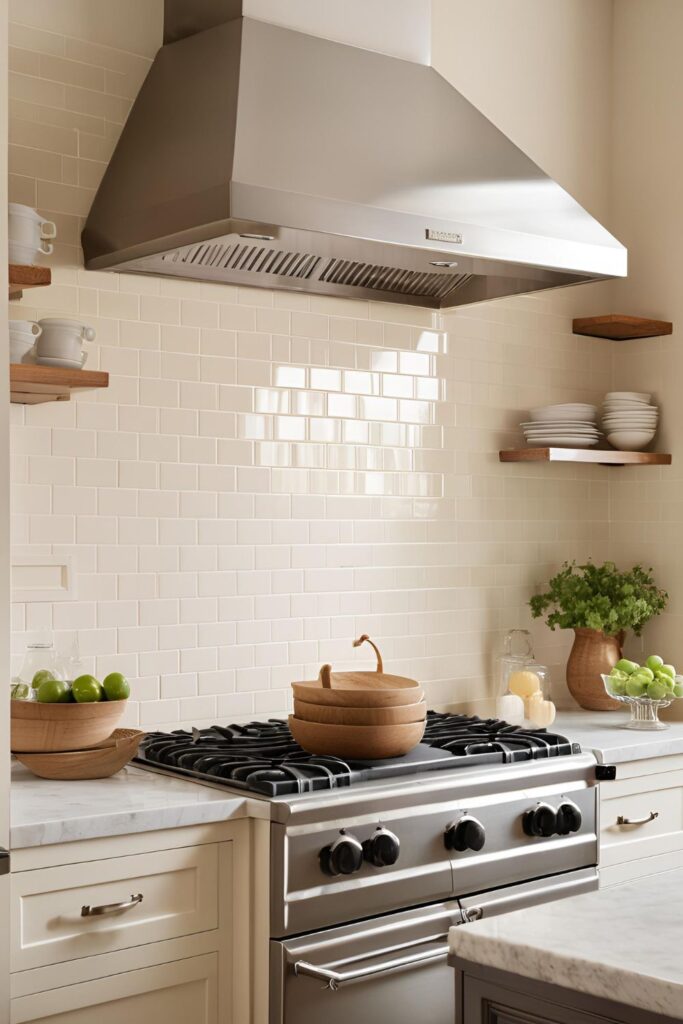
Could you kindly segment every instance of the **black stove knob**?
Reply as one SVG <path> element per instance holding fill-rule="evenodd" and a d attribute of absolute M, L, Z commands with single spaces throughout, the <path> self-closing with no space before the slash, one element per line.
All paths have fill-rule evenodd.
<path fill-rule="evenodd" d="M 581 829 L 582 817 L 580 809 L 574 803 L 567 801 L 559 805 L 557 812 L 557 831 L 559 835 L 566 835 L 577 832 Z"/>
<path fill-rule="evenodd" d="M 557 815 L 555 809 L 548 804 L 540 803 L 534 808 L 527 811 L 523 816 L 523 829 L 526 834 L 533 837 L 550 837 L 557 832 Z"/>
<path fill-rule="evenodd" d="M 477 852 L 481 850 L 485 843 L 485 828 L 476 818 L 466 815 L 452 825 L 447 828 L 445 835 L 445 844 L 447 849 L 462 852 L 469 850 Z"/>
<path fill-rule="evenodd" d="M 363 851 L 365 859 L 376 867 L 383 867 L 395 864 L 399 857 L 400 845 L 398 837 L 388 830 L 382 827 L 378 827 L 373 835 L 363 843 Z"/>
<path fill-rule="evenodd" d="M 354 836 L 342 830 L 339 837 L 331 844 L 320 851 L 319 857 L 322 870 L 327 874 L 333 876 L 352 874 L 360 869 L 363 863 L 363 848 L 359 840 Z"/>

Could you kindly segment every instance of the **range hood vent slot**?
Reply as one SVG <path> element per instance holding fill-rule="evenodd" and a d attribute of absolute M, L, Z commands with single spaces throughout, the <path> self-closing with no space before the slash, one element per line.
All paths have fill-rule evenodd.
<path fill-rule="evenodd" d="M 405 269 L 373 265 L 349 260 L 333 259 L 320 275 L 320 280 L 328 283 L 438 299 L 466 283 L 474 275 L 466 274 L 442 274 L 430 272 L 418 272 Z"/>
<path fill-rule="evenodd" d="M 217 269 L 252 272 L 304 279 L 310 278 L 321 261 L 320 257 L 307 253 L 285 252 L 264 247 L 241 244 L 204 243 L 165 254 L 162 258 L 164 262 L 180 263 L 197 267 L 211 267 Z"/>

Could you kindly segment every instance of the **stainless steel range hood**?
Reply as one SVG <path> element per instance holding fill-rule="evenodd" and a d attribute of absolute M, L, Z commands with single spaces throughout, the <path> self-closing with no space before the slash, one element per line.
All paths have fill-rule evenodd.
<path fill-rule="evenodd" d="M 248 0 L 166 0 L 165 40 L 140 91 L 93 204 L 83 235 L 86 267 L 392 301 L 440 309 L 516 293 L 626 275 L 626 249 L 430 66 L 245 16 Z"/>

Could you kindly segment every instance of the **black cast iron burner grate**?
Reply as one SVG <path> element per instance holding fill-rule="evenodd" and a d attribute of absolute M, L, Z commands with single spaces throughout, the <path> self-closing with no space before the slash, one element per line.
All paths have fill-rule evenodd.
<path fill-rule="evenodd" d="M 153 766 L 190 778 L 228 785 L 273 797 L 348 786 L 361 782 L 437 770 L 486 764 L 502 764 L 580 753 L 580 746 L 559 735 L 543 730 L 526 730 L 497 719 L 481 719 L 474 716 L 429 712 L 423 742 L 404 757 L 373 761 L 366 761 L 308 754 L 293 740 L 286 721 L 279 720 L 161 733 L 150 733 L 143 739 L 136 763 Z"/>

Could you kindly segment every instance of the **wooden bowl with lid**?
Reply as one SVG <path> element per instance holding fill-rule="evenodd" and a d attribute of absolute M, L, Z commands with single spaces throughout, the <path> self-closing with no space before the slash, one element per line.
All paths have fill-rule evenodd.
<path fill-rule="evenodd" d="M 377 659 L 376 671 L 333 672 L 330 664 L 322 665 L 318 679 L 291 683 L 295 699 L 311 704 L 318 704 L 338 707 L 367 708 L 386 708 L 414 704 L 424 699 L 424 694 L 418 682 L 412 678 L 384 673 L 381 655 L 378 648 L 365 633 L 352 643 L 355 648 L 366 642 L 373 646 Z"/>

